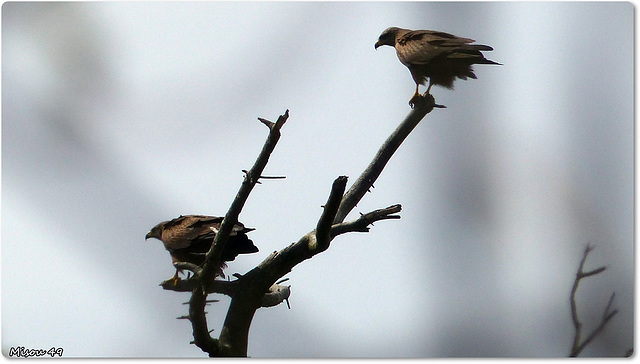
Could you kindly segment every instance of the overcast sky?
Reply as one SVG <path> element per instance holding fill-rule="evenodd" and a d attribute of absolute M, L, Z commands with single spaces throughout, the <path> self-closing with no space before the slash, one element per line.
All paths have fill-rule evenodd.
<path fill-rule="evenodd" d="M 292 287 L 291 311 L 284 305 L 258 310 L 251 325 L 249 355 L 255 357 L 434 357 L 467 356 L 562 357 L 568 355 L 573 336 L 568 297 L 586 243 L 595 245 L 585 268 L 607 267 L 607 271 L 583 282 L 578 293 L 578 309 L 587 332 L 595 326 L 613 291 L 618 314 L 585 352 L 584 356 L 620 356 L 633 346 L 634 229 L 633 212 L 633 4 L 607 3 L 238 2 L 186 3 L 112 3 L 4 3 L 2 7 L 2 352 L 17 346 L 38 349 L 63 348 L 65 357 L 203 357 L 192 341 L 190 322 L 174 318 L 186 314 L 189 294 L 161 290 L 158 284 L 174 274 L 170 258 L 160 242 L 143 238 L 154 224 L 184 214 L 224 215 L 268 133 L 257 117 L 274 120 L 288 108 L 291 115 L 265 173 L 286 176 L 286 180 L 268 180 L 255 188 L 239 219 L 254 230 L 250 235 L 261 252 L 239 257 L 226 271 L 243 273 L 314 228 L 335 177 L 344 174 L 354 181 L 388 135 L 406 115 L 415 84 L 390 47 L 373 48 L 379 34 L 388 26 L 445 31 L 495 47 L 484 55 L 504 66 L 476 66 L 477 80 L 457 81 L 455 90 L 432 88 L 436 101 L 448 107 L 432 111 L 411 134 L 351 216 L 401 202 L 403 219 L 376 223 L 369 233 L 344 235 L 334 240 L 329 250 L 294 268 L 287 276 Z M 209 325 L 218 335 L 229 299 L 214 296 L 222 301 L 208 308 Z"/>

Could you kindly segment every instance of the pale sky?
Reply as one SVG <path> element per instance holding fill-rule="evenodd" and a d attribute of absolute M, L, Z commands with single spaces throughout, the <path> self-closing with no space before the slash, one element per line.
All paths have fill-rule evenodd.
<path fill-rule="evenodd" d="M 11 347 L 64 348 L 64 357 L 204 357 L 192 341 L 190 322 L 174 318 L 186 314 L 189 294 L 161 290 L 158 284 L 175 273 L 161 243 L 143 237 L 154 224 L 184 214 L 224 215 L 268 133 L 257 117 L 274 120 L 288 108 L 291 114 L 265 173 L 288 177 L 258 184 L 240 217 L 261 252 L 237 258 L 226 271 L 243 273 L 314 228 L 335 177 L 344 174 L 354 181 L 388 135 L 406 115 L 415 84 L 391 47 L 373 48 L 380 33 L 389 26 L 446 31 L 495 48 L 484 55 L 504 66 L 476 66 L 477 80 L 456 81 L 455 90 L 431 89 L 436 101 L 448 107 L 432 111 L 411 134 L 351 216 L 401 202 L 403 219 L 376 223 L 369 233 L 336 237 L 329 250 L 294 268 L 287 276 L 292 287 L 291 311 L 284 305 L 258 310 L 250 327 L 250 357 L 562 357 L 568 355 L 573 335 L 568 296 L 585 244 L 595 245 L 586 268 L 608 267 L 607 271 L 584 282 L 578 293 L 578 307 L 587 331 L 594 327 L 613 291 L 619 312 L 602 335 L 583 352 L 583 356 L 621 356 L 633 346 L 634 288 L 633 121 L 633 7 L 632 3 L 420 2 L 116 2 L 112 3 L 4 3 L 2 9 L 2 348 L 5 357 Z M 222 301 L 208 308 L 209 327 L 219 333 L 229 299 L 212 295 Z"/>

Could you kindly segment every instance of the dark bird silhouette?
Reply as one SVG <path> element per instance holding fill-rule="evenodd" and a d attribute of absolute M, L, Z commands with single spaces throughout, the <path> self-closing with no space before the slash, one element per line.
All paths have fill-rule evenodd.
<path fill-rule="evenodd" d="M 163 242 L 166 249 L 170 253 L 173 263 L 184 262 L 200 265 L 204 263 L 206 254 L 210 249 L 216 234 L 220 227 L 223 217 L 196 215 L 187 215 L 162 222 L 153 227 L 146 235 L 145 239 L 155 238 Z M 222 269 L 226 268 L 225 262 L 232 261 L 240 254 L 245 254 L 258 252 L 258 248 L 253 243 L 245 234 L 256 229 L 246 227 L 238 221 L 234 226 L 223 251 L 217 274 L 224 277 Z M 178 274 L 181 270 L 177 269 L 175 275 L 171 279 L 176 282 L 180 280 Z"/>
<path fill-rule="evenodd" d="M 401 63 L 408 67 L 416 84 L 416 90 L 409 103 L 412 107 L 421 96 L 419 92 L 419 84 L 426 84 L 426 78 L 430 81 L 424 96 L 428 95 L 433 84 L 452 89 L 455 78 L 465 79 L 470 78 L 476 79 L 472 66 L 474 64 L 490 64 L 501 65 L 499 63 L 486 59 L 480 51 L 493 51 L 492 47 L 486 45 L 472 44 L 474 39 L 462 38 L 443 32 L 428 30 L 412 30 L 393 27 L 384 30 L 375 44 L 376 49 L 381 46 L 386 45 L 394 47 Z"/>

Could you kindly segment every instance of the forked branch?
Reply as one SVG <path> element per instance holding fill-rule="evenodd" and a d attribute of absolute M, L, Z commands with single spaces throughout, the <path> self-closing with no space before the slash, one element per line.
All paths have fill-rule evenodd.
<path fill-rule="evenodd" d="M 343 221 L 372 186 L 393 154 L 424 116 L 437 106 L 432 96 L 428 94 L 409 114 L 382 146 L 369 165 L 345 195 L 347 176 L 340 176 L 334 181 L 329 197 L 315 229 L 284 249 L 271 254 L 255 268 L 233 281 L 222 281 L 214 280 L 216 273 L 214 261 L 218 263 L 233 227 L 252 189 L 262 176 L 263 171 L 280 137 L 280 130 L 289 116 L 288 109 L 275 123 L 259 117 L 260 122 L 267 126 L 270 132 L 259 156 L 251 169 L 245 172 L 244 180 L 224 219 L 202 266 L 182 265 L 178 268 L 191 270 L 194 274 L 191 279 L 177 282 L 167 281 L 160 284 L 166 289 L 178 291 L 192 291 L 189 303 L 189 318 L 192 323 L 194 343 L 211 356 L 247 356 L 249 326 L 257 308 L 275 305 L 287 300 L 290 294 L 290 286 L 283 286 L 275 283 L 298 264 L 328 249 L 330 243 L 336 236 L 350 232 L 368 232 L 373 222 L 390 219 L 399 219 L 400 205 L 395 205 L 367 213 L 352 221 Z M 204 309 L 207 302 L 206 297 L 210 293 L 222 293 L 232 298 L 219 339 L 212 338 L 208 329 Z"/>
<path fill-rule="evenodd" d="M 570 296 L 570 301 L 572 320 L 574 326 L 575 332 L 574 338 L 570 354 L 570 357 L 577 357 L 584 348 L 598 335 L 602 332 L 609 321 L 619 312 L 616 308 L 612 310 L 612 306 L 615 295 L 615 292 L 611 295 L 608 303 L 603 313 L 600 321 L 598 325 L 587 337 L 584 341 L 581 341 L 581 336 L 582 324 L 578 318 L 576 298 L 576 294 L 580 281 L 585 278 L 598 274 L 606 270 L 606 267 L 601 267 L 584 273 L 584 265 L 589 254 L 594 248 L 587 244 L 574 281 Z"/>

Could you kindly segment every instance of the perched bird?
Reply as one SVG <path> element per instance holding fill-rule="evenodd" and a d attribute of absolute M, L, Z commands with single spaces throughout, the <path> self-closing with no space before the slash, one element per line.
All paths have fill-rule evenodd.
<path fill-rule="evenodd" d="M 162 222 L 153 227 L 146 235 L 145 240 L 155 238 L 163 242 L 166 249 L 170 253 L 173 263 L 184 262 L 200 265 L 204 263 L 206 254 L 210 249 L 215 236 L 221 225 L 223 217 L 196 215 L 182 215 L 169 221 Z M 258 252 L 258 249 L 245 234 L 256 229 L 246 228 L 243 224 L 238 222 L 234 226 L 223 251 L 217 274 L 224 277 L 222 269 L 226 268 L 225 262 L 234 260 L 238 255 Z M 178 274 L 181 270 L 177 269 L 175 275 L 171 279 L 175 282 L 180 280 Z"/>
<path fill-rule="evenodd" d="M 390 27 L 383 31 L 375 45 L 376 49 L 381 46 L 386 45 L 394 47 L 401 63 L 408 67 L 416 84 L 416 90 L 409 103 L 412 107 L 421 96 L 418 90 L 420 84 L 426 84 L 426 78 L 429 78 L 429 84 L 424 96 L 428 95 L 433 84 L 452 89 L 455 78 L 465 79 L 470 78 L 476 79 L 472 66 L 474 64 L 501 64 L 485 58 L 480 51 L 493 51 L 492 47 L 486 45 L 472 44 L 474 40 L 466 38 L 461 38 L 454 35 L 442 32 L 429 30 L 411 30 L 394 27 Z"/>

